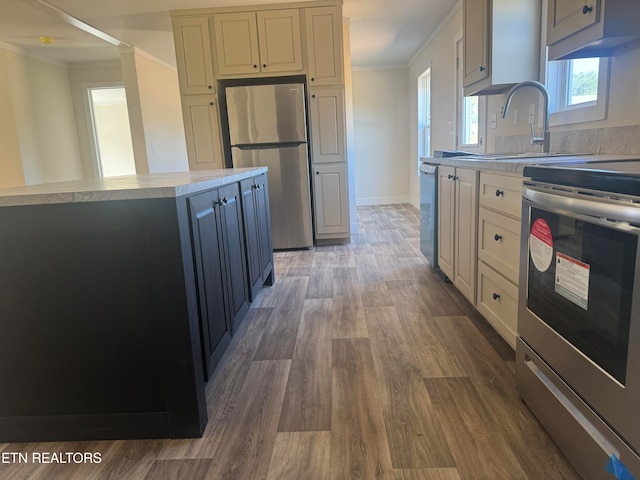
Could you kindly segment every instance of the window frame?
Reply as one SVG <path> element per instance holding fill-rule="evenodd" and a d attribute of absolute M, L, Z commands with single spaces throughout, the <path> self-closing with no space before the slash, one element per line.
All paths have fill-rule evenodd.
<path fill-rule="evenodd" d="M 478 96 L 478 142 L 471 144 L 463 143 L 465 122 L 464 111 L 465 100 L 463 84 L 463 67 L 464 61 L 462 43 L 462 31 L 454 36 L 455 76 L 456 76 L 455 87 L 455 107 L 454 118 L 455 134 L 454 148 L 458 150 L 466 151 L 474 153 L 485 153 L 487 132 L 486 128 L 487 102 L 486 96 L 482 95 Z"/>
<path fill-rule="evenodd" d="M 610 57 L 600 57 L 598 76 L 598 92 L 596 101 L 587 102 L 573 105 L 567 105 L 566 101 L 568 93 L 567 91 L 569 83 L 568 77 L 570 73 L 569 62 L 572 60 L 548 61 L 546 75 L 547 79 L 546 83 L 550 94 L 550 126 L 558 126 L 603 120 L 607 118 L 607 110 L 609 90 L 610 62 Z"/>
<path fill-rule="evenodd" d="M 431 64 L 418 78 L 418 157 L 426 157 L 431 155 L 431 89 Z M 418 168 L 420 165 L 420 158 L 418 158 Z"/>

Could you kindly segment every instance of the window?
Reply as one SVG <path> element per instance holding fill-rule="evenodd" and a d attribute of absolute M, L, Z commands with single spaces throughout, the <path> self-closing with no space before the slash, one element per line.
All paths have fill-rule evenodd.
<path fill-rule="evenodd" d="M 418 151 L 419 157 L 431 156 L 431 70 L 429 67 L 418 79 Z M 420 165 L 420 161 L 418 158 L 418 169 Z"/>
<path fill-rule="evenodd" d="M 569 60 L 554 61 L 548 62 L 547 79 L 547 84 L 549 88 L 551 104 L 551 125 L 561 125 L 605 119 L 608 92 L 609 58 L 581 58 Z"/>
<path fill-rule="evenodd" d="M 479 96 L 474 96 L 472 97 L 463 97 L 462 102 L 462 111 L 461 115 L 462 121 L 461 144 L 466 145 L 477 145 L 481 143 L 479 136 L 478 126 L 479 126 L 478 118 L 479 108 Z"/>
<path fill-rule="evenodd" d="M 456 135 L 455 148 L 460 150 L 483 153 L 485 148 L 484 145 L 485 125 L 486 107 L 486 98 L 482 96 L 463 97 L 463 75 L 462 38 L 461 34 L 455 39 L 456 67 Z"/>

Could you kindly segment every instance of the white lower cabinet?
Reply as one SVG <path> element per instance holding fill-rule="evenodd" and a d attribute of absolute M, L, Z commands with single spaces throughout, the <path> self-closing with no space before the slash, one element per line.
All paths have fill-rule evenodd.
<path fill-rule="evenodd" d="M 476 308 L 502 337 L 515 349 L 517 326 L 518 298 L 518 289 L 516 285 L 506 279 L 483 262 L 478 262 L 478 299 Z"/>
<path fill-rule="evenodd" d="M 521 204 L 522 176 L 495 173 L 440 165 L 438 171 L 438 264 L 441 270 L 507 342 L 515 349 L 517 327 Z"/>
<path fill-rule="evenodd" d="M 346 163 L 313 165 L 313 178 L 316 240 L 336 238 L 349 238 L 349 216 L 347 182 Z"/>
<path fill-rule="evenodd" d="M 478 259 L 492 266 L 499 271 L 509 280 L 515 284 L 518 282 L 519 269 L 520 237 L 520 221 L 481 207 L 479 212 L 478 233 Z"/>
<path fill-rule="evenodd" d="M 522 177 L 516 176 L 498 175 L 481 171 L 479 189 L 478 252 L 478 299 L 476 308 L 508 343 L 515 349 L 517 330 L 520 236 L 520 229 Z"/>
<path fill-rule="evenodd" d="M 439 220 L 438 231 L 438 263 L 441 269 L 470 302 L 475 305 L 476 287 L 477 250 L 478 174 L 477 170 L 440 166 L 438 170 L 438 216 Z"/>

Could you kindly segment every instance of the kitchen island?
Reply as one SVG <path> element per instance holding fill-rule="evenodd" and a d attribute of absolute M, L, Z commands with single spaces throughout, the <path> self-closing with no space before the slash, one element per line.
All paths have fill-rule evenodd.
<path fill-rule="evenodd" d="M 0 442 L 177 437 L 200 437 L 208 421 L 203 388 L 248 308 L 251 284 L 273 283 L 266 168 L 247 168 L 93 179 L 0 190 Z"/>

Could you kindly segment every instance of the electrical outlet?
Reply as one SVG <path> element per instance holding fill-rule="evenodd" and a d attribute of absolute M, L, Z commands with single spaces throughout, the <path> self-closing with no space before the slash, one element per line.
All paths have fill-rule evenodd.
<path fill-rule="evenodd" d="M 518 125 L 518 111 L 519 110 L 515 109 L 513 111 L 513 125 L 516 126 Z"/>
<path fill-rule="evenodd" d="M 529 105 L 528 118 L 528 122 L 529 124 L 533 124 L 534 123 L 535 115 L 535 104 L 531 104 Z"/>
<path fill-rule="evenodd" d="M 490 128 L 493 129 L 497 128 L 497 114 L 495 113 L 491 113 L 490 118 Z"/>

